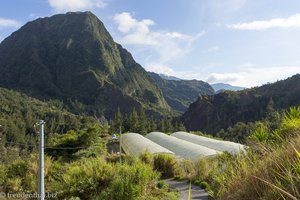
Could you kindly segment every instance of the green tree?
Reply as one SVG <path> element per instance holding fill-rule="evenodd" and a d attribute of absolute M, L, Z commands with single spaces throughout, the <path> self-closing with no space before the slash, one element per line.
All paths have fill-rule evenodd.
<path fill-rule="evenodd" d="M 161 120 L 160 127 L 160 131 L 164 132 L 165 133 L 171 133 L 173 131 L 173 127 L 171 121 L 171 119 L 169 118 L 165 118 Z"/>
<path fill-rule="evenodd" d="M 148 121 L 147 117 L 145 113 L 145 111 L 143 107 L 141 107 L 139 115 L 139 132 L 137 132 L 143 135 L 145 135 L 147 132 Z"/>
<path fill-rule="evenodd" d="M 267 105 L 266 110 L 266 118 L 265 120 L 267 125 L 270 130 L 275 130 L 279 126 L 281 119 L 280 113 L 276 110 L 275 110 L 274 106 L 274 102 L 272 98 L 271 97 Z"/>
<path fill-rule="evenodd" d="M 182 122 L 180 122 L 178 126 L 178 129 L 176 130 L 181 131 L 186 131 L 186 128 Z"/>
<path fill-rule="evenodd" d="M 120 111 L 120 108 L 118 108 L 112 123 L 111 130 L 112 132 L 116 132 L 121 127 L 123 131 L 123 120 L 122 115 Z"/>
<path fill-rule="evenodd" d="M 129 131 L 134 132 L 138 132 L 139 130 L 139 120 L 138 115 L 134 107 L 130 116 L 129 127 Z"/>
<path fill-rule="evenodd" d="M 157 131 L 157 125 L 155 120 L 152 115 L 148 124 L 148 132 L 150 132 Z"/>
<path fill-rule="evenodd" d="M 166 133 L 170 133 L 173 132 L 173 124 L 172 126 L 171 118 L 167 118 L 165 119 L 166 121 L 165 123 L 166 127 L 165 133 L 166 131 Z"/>
<path fill-rule="evenodd" d="M 159 129 L 161 132 L 165 132 L 166 128 L 166 126 L 165 119 L 161 119 L 160 123 L 159 124 Z"/>

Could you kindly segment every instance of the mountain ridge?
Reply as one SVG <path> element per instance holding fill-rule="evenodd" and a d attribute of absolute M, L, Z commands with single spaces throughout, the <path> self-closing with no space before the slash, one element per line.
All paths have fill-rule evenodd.
<path fill-rule="evenodd" d="M 18 90 L 32 96 L 42 99 L 52 98 L 63 100 L 75 112 L 82 112 L 91 114 L 104 115 L 112 117 L 118 106 L 125 113 L 129 113 L 134 106 L 138 109 L 143 106 L 151 113 L 158 113 L 162 111 L 169 111 L 170 109 L 165 101 L 161 92 L 155 83 L 141 66 L 135 62 L 131 54 L 120 45 L 115 42 L 103 24 L 95 15 L 90 12 L 69 12 L 66 14 L 60 14 L 49 17 L 41 18 L 27 23 L 7 38 L 2 41 L 0 45 L 0 69 L 2 72 L 0 75 L 0 87 Z"/>
<path fill-rule="evenodd" d="M 270 101 L 273 101 L 272 106 L 273 104 L 275 110 L 287 109 L 292 106 L 300 105 L 300 74 L 297 74 L 285 80 L 278 81 L 274 83 L 239 91 L 225 91 L 212 96 L 207 95 L 199 97 L 197 101 L 191 104 L 187 111 L 181 116 L 181 118 L 185 125 L 190 130 L 201 130 L 210 133 L 214 133 L 232 126 L 238 122 L 251 122 L 263 119 L 266 115 L 267 108 Z"/>
<path fill-rule="evenodd" d="M 161 77 L 162 76 L 153 72 L 148 72 L 148 73 L 155 81 L 158 86 L 161 90 L 163 94 L 164 97 L 171 108 L 179 112 L 184 112 L 192 102 L 194 102 L 199 96 L 204 95 L 213 95 L 214 91 L 212 87 L 207 83 L 203 81 L 193 80 L 183 80 L 165 79 Z"/>

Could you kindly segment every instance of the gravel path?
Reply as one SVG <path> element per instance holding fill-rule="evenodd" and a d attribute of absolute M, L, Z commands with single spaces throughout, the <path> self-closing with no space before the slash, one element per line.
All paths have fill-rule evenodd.
<path fill-rule="evenodd" d="M 164 181 L 170 185 L 170 187 L 175 188 L 180 192 L 180 195 L 179 200 L 187 200 L 188 198 L 189 184 L 187 181 L 181 182 L 183 181 L 177 181 L 172 179 L 168 179 Z M 191 192 L 191 200 L 208 200 L 208 194 L 202 189 L 198 186 L 192 185 Z"/>

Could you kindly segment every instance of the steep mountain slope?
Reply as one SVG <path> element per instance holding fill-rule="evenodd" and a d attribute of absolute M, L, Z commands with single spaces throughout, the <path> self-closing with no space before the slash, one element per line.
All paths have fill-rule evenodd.
<path fill-rule="evenodd" d="M 237 91 L 245 89 L 244 87 L 235 86 L 229 85 L 231 84 L 219 83 L 214 83 L 216 84 L 211 84 L 211 85 L 215 91 L 217 93 L 218 93 L 225 90 Z"/>
<path fill-rule="evenodd" d="M 202 81 L 194 80 L 167 80 L 163 78 L 159 75 L 155 73 L 151 72 L 149 72 L 149 74 L 155 81 L 163 93 L 163 95 L 170 107 L 177 111 L 182 112 L 186 111 L 186 110 L 190 104 L 196 100 L 199 96 L 200 95 L 210 95 L 214 94 L 214 91 L 212 87 L 207 83 Z"/>
<path fill-rule="evenodd" d="M 270 101 L 274 101 L 274 108 L 279 110 L 282 109 L 286 109 L 292 106 L 300 105 L 300 75 L 298 74 L 290 78 L 272 84 L 268 84 L 263 86 L 250 89 L 246 89 L 241 91 L 227 91 L 211 96 L 201 96 L 197 101 L 190 105 L 189 109 L 182 115 L 182 120 L 189 130 L 200 130 L 214 133 L 220 130 L 220 129 L 229 127 L 240 121 L 243 122 L 248 122 L 258 120 L 264 118 L 266 115 L 266 108 Z"/>
<path fill-rule="evenodd" d="M 145 106 L 149 110 L 153 112 L 169 110 L 169 108 L 163 97 L 161 92 L 155 83 L 141 66 L 135 62 L 130 53 L 120 45 L 115 43 L 101 21 L 94 15 L 90 12 L 78 12 L 74 13 L 60 14 L 51 17 L 41 18 L 26 24 L 3 41 L 0 45 L 0 87 L 4 87 L 22 91 L 29 95 L 43 99 L 60 99 L 69 105 L 72 110 L 91 114 L 112 116 L 118 106 L 124 112 L 129 112 L 135 107 Z"/>

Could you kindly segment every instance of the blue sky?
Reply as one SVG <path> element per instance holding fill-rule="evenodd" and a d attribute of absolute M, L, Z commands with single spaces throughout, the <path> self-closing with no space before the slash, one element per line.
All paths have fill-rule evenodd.
<path fill-rule="evenodd" d="M 91 11 L 99 17 L 116 41 L 120 43 L 132 53 L 135 60 L 147 70 L 175 76 L 185 79 L 195 79 L 207 81 L 211 83 L 220 82 L 229 83 L 235 85 L 250 87 L 286 78 L 300 72 L 300 0 L 294 0 L 194 0 L 105 0 L 2 0 L 0 5 L 0 41 L 27 22 L 35 19 L 69 11 Z"/>

